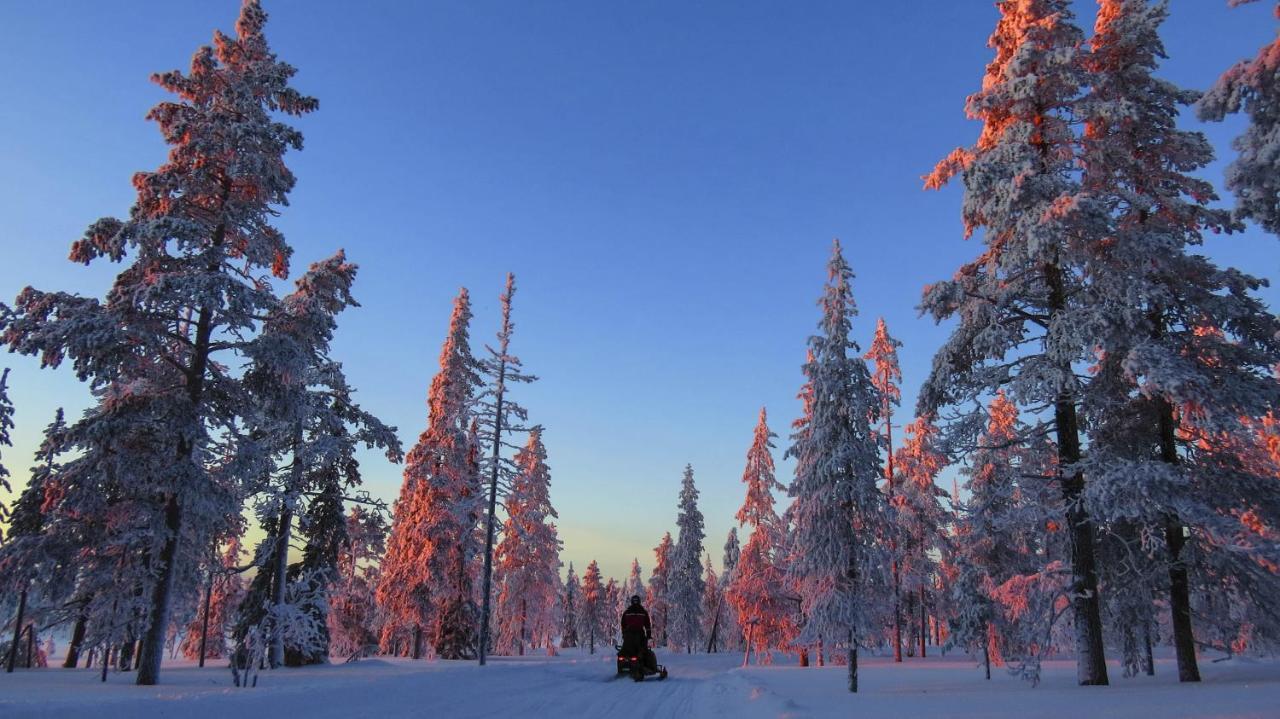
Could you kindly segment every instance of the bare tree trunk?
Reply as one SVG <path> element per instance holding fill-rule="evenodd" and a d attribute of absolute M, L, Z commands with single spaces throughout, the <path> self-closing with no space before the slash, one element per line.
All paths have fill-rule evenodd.
<path fill-rule="evenodd" d="M 1063 394 L 1054 402 L 1054 412 L 1059 464 L 1071 474 L 1062 478 L 1062 489 L 1066 505 L 1066 519 L 1069 527 L 1071 544 L 1072 590 L 1075 597 L 1072 601 L 1075 619 L 1078 681 L 1080 685 L 1109 685 L 1106 668 L 1095 552 L 1095 529 L 1083 502 L 1084 476 L 1075 466 L 1081 459 L 1081 452 L 1077 411 L 1073 399 Z M 1051 318 L 1066 309 L 1066 300 L 1062 271 L 1055 262 L 1045 266 L 1046 281 L 1050 289 L 1049 312 Z"/>
<path fill-rule="evenodd" d="M 272 605 L 277 609 L 277 616 L 280 617 L 286 600 L 288 553 L 293 513 L 291 507 L 292 497 L 287 497 L 285 505 L 281 511 L 275 544 L 273 560 L 274 568 Z M 273 669 L 284 665 L 284 637 L 280 627 L 273 624 L 273 632 L 268 660 L 269 666 Z M 295 464 L 299 464 L 296 457 Z"/>
<path fill-rule="evenodd" d="M 984 640 L 983 651 L 983 660 L 985 672 L 985 680 L 991 680 L 989 647 Z"/>
<path fill-rule="evenodd" d="M 1152 620 L 1150 616 L 1150 610 L 1144 622 L 1143 633 L 1144 649 L 1145 647 L 1144 670 L 1147 676 L 1154 676 L 1154 665 L 1152 639 Z"/>
<path fill-rule="evenodd" d="M 1182 555 L 1186 540 L 1184 526 L 1171 514 L 1165 522 L 1165 534 L 1169 557 L 1170 596 L 1171 622 L 1180 682 L 1197 682 L 1201 681 L 1197 661 L 1191 615 L 1188 569 Z M 1162 397 L 1158 401 L 1161 460 L 1173 466 L 1178 463 L 1176 440 L 1176 421 L 1173 415 L 1173 407 Z"/>
<path fill-rule="evenodd" d="M 927 620 L 926 593 L 923 586 L 919 589 L 920 599 L 920 606 L 919 645 L 920 657 L 925 659 L 926 655 L 926 643 L 928 634 L 927 629 Z"/>
<path fill-rule="evenodd" d="M 848 637 L 848 688 L 851 693 L 856 693 L 858 690 L 858 650 L 855 631 L 851 628 Z"/>
<path fill-rule="evenodd" d="M 527 625 L 527 600 L 523 598 L 521 600 L 521 624 L 519 646 L 518 652 L 520 656 L 524 656 L 524 649 L 526 637 Z"/>
<path fill-rule="evenodd" d="M 19 644 L 25 614 L 27 595 L 27 590 L 25 586 L 19 595 L 19 601 L 14 628 L 14 633 L 7 660 L 6 673 L 12 673 L 15 668 L 17 656 L 17 648 Z"/>
<path fill-rule="evenodd" d="M 201 628 L 201 634 L 199 648 L 199 657 L 198 666 L 203 668 L 205 664 L 210 611 L 211 595 L 214 576 L 211 570 L 204 594 Z"/>
<path fill-rule="evenodd" d="M 82 608 L 78 616 L 74 625 L 67 654 L 63 664 L 63 668 L 76 668 L 78 662 L 80 649 L 83 643 L 86 631 L 86 623 L 87 619 Z"/>
<path fill-rule="evenodd" d="M 483 574 L 483 588 L 478 660 L 480 666 L 485 666 L 490 629 L 491 595 L 493 551 L 496 528 L 496 496 L 500 465 L 501 438 L 503 431 L 505 387 L 510 332 L 512 328 L 510 319 L 511 299 L 514 292 L 514 276 L 509 272 L 505 292 L 502 298 L 502 327 L 499 337 L 498 369 L 495 391 L 495 408 L 491 457 L 491 466 L 486 517 L 486 541 Z"/>

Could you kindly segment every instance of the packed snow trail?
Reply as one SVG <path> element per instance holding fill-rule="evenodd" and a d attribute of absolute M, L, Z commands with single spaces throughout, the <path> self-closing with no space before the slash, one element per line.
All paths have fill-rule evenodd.
<path fill-rule="evenodd" d="M 612 653 L 589 655 L 570 650 L 564 656 L 494 657 L 486 668 L 469 662 L 368 659 L 355 663 L 261 672 L 257 689 L 236 689 L 225 666 L 200 669 L 182 661 L 166 667 L 163 685 L 134 687 L 132 673 L 112 673 L 104 685 L 94 670 L 41 669 L 0 676 L 0 715 L 6 719 L 78 716 L 113 719 L 279 716 L 288 719 L 438 717 L 456 719 L 503 717 L 583 717 L 593 719 L 644 719 L 662 717 L 701 717 L 742 719 L 871 716 L 881 719 L 904 717 L 1016 718 L 1028 716 L 1062 719 L 1158 716 L 1162 719 L 1274 719 L 1280 702 L 1280 663 L 1239 660 L 1205 666 L 1205 681 L 1198 685 L 1179 685 L 1171 654 L 1159 662 L 1156 676 L 1121 680 L 1111 687 L 1077 687 L 1072 659 L 1050 661 L 1038 689 L 997 670 L 989 683 L 965 657 L 909 659 L 897 666 L 884 657 L 866 658 L 859 695 L 845 692 L 843 666 L 799 668 L 786 656 L 775 666 L 740 668 L 741 654 L 685 655 L 663 651 L 658 657 L 672 672 L 668 680 L 636 683 L 626 676 L 616 679 Z"/>

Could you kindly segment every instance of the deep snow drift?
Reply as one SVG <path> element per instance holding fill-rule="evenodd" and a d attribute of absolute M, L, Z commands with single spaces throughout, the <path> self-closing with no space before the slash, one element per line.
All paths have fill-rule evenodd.
<path fill-rule="evenodd" d="M 801 668 L 789 664 L 741 669 L 741 655 L 681 655 L 662 651 L 659 659 L 672 670 L 668 681 L 636 684 L 627 678 L 613 679 L 613 656 L 567 652 L 561 657 L 496 658 L 483 670 L 472 662 L 433 662 L 375 658 L 353 663 L 261 673 L 257 689 L 236 689 L 225 666 L 199 668 L 180 662 L 166 668 L 159 687 L 135 687 L 132 673 L 112 673 L 104 685 L 93 670 L 20 670 L 12 675 L 0 674 L 0 717 L 91 716 L 95 719 L 158 717 L 198 718 L 264 716 L 315 719 L 323 717 L 590 717 L 594 719 L 641 717 L 732 717 L 738 719 L 773 717 L 1020 717 L 1088 719 L 1118 717 L 1273 719 L 1280 714 L 1280 662 L 1203 662 L 1204 683 L 1179 686 L 1172 661 L 1161 661 L 1155 678 L 1122 679 L 1116 666 L 1112 687 L 1087 688 L 1074 686 L 1074 661 L 1051 661 L 1038 689 L 996 670 L 990 683 L 965 657 L 910 659 L 898 666 L 883 657 L 864 660 L 859 695 L 845 693 L 843 667 Z"/>

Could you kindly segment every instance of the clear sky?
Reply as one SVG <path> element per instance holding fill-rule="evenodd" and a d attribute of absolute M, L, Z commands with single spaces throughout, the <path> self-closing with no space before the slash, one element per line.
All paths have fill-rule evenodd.
<path fill-rule="evenodd" d="M 926 194 L 918 178 L 949 150 L 976 138 L 977 126 L 963 117 L 964 97 L 979 86 L 996 12 L 988 0 L 908 2 L 567 2 L 266 0 L 269 39 L 280 57 L 299 68 L 295 87 L 320 98 L 320 111 L 299 121 L 307 148 L 287 158 L 300 181 L 278 223 L 296 250 L 294 272 L 342 247 L 362 267 L 355 290 L 364 307 L 342 315 L 335 349 L 366 407 L 397 427 L 408 446 L 425 425 L 425 398 L 457 287 L 468 286 L 475 302 L 475 348 L 496 330 L 497 299 L 507 270 L 517 274 L 515 351 L 542 380 L 518 395 L 545 430 L 566 559 L 581 567 L 597 557 L 605 574 L 624 578 L 633 555 L 649 570 L 654 545 L 674 524 L 681 469 L 692 462 L 715 561 L 742 496 L 741 474 L 758 408 L 767 404 L 781 453 L 797 402 L 806 337 L 813 331 L 831 238 L 843 239 L 863 319 L 856 328 L 865 347 L 879 315 L 903 343 L 904 417 L 945 333 L 915 311 L 922 285 L 947 276 L 979 248 L 961 239 L 959 187 Z M 24 285 L 101 296 L 119 268 L 103 262 L 87 269 L 64 260 L 71 242 L 100 215 L 125 215 L 133 197 L 130 175 L 161 163 L 166 149 L 144 113 L 165 95 L 148 81 L 149 73 L 182 67 L 215 26 L 230 30 L 239 6 L 234 0 L 131 0 L 125 3 L 0 0 L 0 297 L 9 302 Z M 1202 89 L 1232 62 L 1252 54 L 1276 32 L 1268 2 L 1229 11 L 1224 0 L 1172 0 L 1166 78 Z M 67 370 L 40 371 L 30 359 L 5 355 L 17 408 L 16 446 L 2 457 L 20 487 L 41 430 L 59 404 L 78 414 L 89 398 Z M 1210 254 L 1257 275 L 1280 278 L 1280 240 L 1253 232 L 1209 241 Z M 399 490 L 401 469 L 369 454 L 362 461 L 368 490 L 391 501 Z M 1188 117 L 1226 154 L 1242 123 L 1203 126 Z M 1093 3 L 1077 2 L 1082 24 L 1092 24 Z M 1223 162 L 1207 170 L 1220 187 Z"/>

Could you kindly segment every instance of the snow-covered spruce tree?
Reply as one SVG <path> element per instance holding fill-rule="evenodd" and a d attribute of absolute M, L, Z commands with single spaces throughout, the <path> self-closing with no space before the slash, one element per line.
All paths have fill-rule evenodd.
<path fill-rule="evenodd" d="M 11 447 L 12 443 L 9 431 L 14 427 L 13 417 L 14 407 L 8 395 L 8 378 L 10 370 L 5 367 L 0 373 L 0 447 Z M 9 472 L 0 461 L 0 488 L 7 493 L 12 492 L 12 488 L 8 480 Z M 0 520 L 9 520 L 9 510 L 4 504 L 0 502 Z M 4 307 L 0 304 L 0 320 L 3 320 L 3 313 Z M 0 531 L 0 541 L 4 540 L 4 534 Z"/>
<path fill-rule="evenodd" d="M 1262 48 L 1254 59 L 1240 62 L 1225 72 L 1213 87 L 1199 100 L 1198 113 L 1201 120 L 1220 121 L 1230 114 L 1245 112 L 1249 118 L 1249 124 L 1245 132 L 1233 141 L 1233 147 L 1239 154 L 1226 170 L 1226 187 L 1237 197 L 1236 216 L 1253 220 L 1270 233 L 1280 235 L 1280 154 L 1276 151 L 1280 142 L 1280 33 L 1277 39 Z M 1229 0 L 1232 6 L 1248 4 L 1257 0 Z M 1275 14 L 1280 19 L 1280 3 L 1276 3 Z"/>
<path fill-rule="evenodd" d="M 870 362 L 872 383 L 879 397 L 880 423 L 876 428 L 886 459 L 884 473 L 886 494 L 892 511 L 895 500 L 895 484 L 893 430 L 893 411 L 901 402 L 900 386 L 902 379 L 897 352 L 902 343 L 889 335 L 885 321 L 879 318 L 870 348 L 863 358 Z M 893 590 L 893 618 L 892 635 L 893 657 L 895 662 L 902 662 L 902 625 L 900 565 L 899 550 L 892 535 L 889 540 L 891 555 L 891 575 Z"/>
<path fill-rule="evenodd" d="M 282 630 L 271 633 L 268 660 L 271 667 L 325 662 L 329 652 L 326 620 L 327 586 L 337 577 L 337 553 L 345 538 L 345 498 L 361 481 L 355 453 L 358 446 L 383 449 L 389 461 L 398 462 L 403 456 L 395 430 L 357 406 L 340 364 L 330 358 L 330 346 L 336 327 L 336 315 L 357 303 L 350 293 L 358 269 L 340 252 L 312 266 L 295 284 L 295 289 L 267 313 L 261 333 L 245 350 L 251 360 L 243 381 L 258 410 L 250 419 L 251 434 L 269 466 L 252 488 L 259 517 L 269 517 L 274 531 L 255 560 L 269 564 L 271 603 L 277 614 L 283 612 L 288 583 L 306 574 L 317 583 L 297 595 L 317 598 L 321 604 L 300 609 L 314 618 L 320 644 L 312 648 L 285 647 Z M 290 572 L 286 562 L 295 519 L 301 518 L 306 541 L 301 564 Z M 263 608 L 249 605 L 245 610 L 265 614 Z"/>
<path fill-rule="evenodd" d="M 898 567 L 901 591 L 915 598 L 910 604 L 916 608 L 918 616 L 913 619 L 913 631 L 921 658 L 925 656 L 928 632 L 927 609 L 929 602 L 928 594 L 933 590 L 938 573 L 938 559 L 946 550 L 945 529 L 949 522 L 949 514 L 940 501 L 946 494 L 934 481 L 938 474 L 947 464 L 947 459 L 938 446 L 938 430 L 929 417 L 919 417 L 906 427 L 906 439 L 897 452 L 895 467 L 897 492 L 893 499 L 893 514 L 895 546 L 899 548 L 901 561 Z"/>
<path fill-rule="evenodd" d="M 574 570 L 572 562 L 570 562 L 565 582 L 562 603 L 562 623 L 560 648 L 575 648 L 579 646 L 578 630 L 582 591 L 579 579 Z"/>
<path fill-rule="evenodd" d="M 542 428 L 536 427 L 531 430 L 526 444 L 515 457 L 516 474 L 505 501 L 507 514 L 502 539 L 496 550 L 498 584 L 495 623 L 497 630 L 497 652 L 524 655 L 526 646 L 549 646 L 558 629 L 561 543 L 553 519 L 558 516 L 549 498 L 550 469 L 546 462 L 547 452 L 542 440 Z"/>
<path fill-rule="evenodd" d="M 37 465 L 32 468 L 31 478 L 15 502 L 8 516 L 9 533 L 4 543 L 0 545 L 0 590 L 5 598 L 17 596 L 13 633 L 6 659 L 6 672 L 14 671 L 22 629 L 46 608 L 43 604 L 60 601 L 64 583 L 50 576 L 73 571 L 68 553 L 55 551 L 56 544 L 45 537 L 45 495 L 56 481 L 59 465 L 57 459 L 65 440 L 64 412 L 59 408 L 52 423 L 46 427 L 44 439 L 37 452 Z"/>
<path fill-rule="evenodd" d="M 1275 494 L 1275 478 L 1280 475 L 1280 435 L 1272 412 L 1253 423 L 1258 432 L 1212 434 L 1186 422 L 1182 428 L 1190 449 L 1186 459 L 1194 475 L 1210 477 L 1226 486 L 1228 496 L 1220 501 L 1232 524 L 1244 525 L 1231 536 L 1230 550 L 1212 541 L 1213 534 L 1192 533 L 1187 547 L 1194 560 L 1192 610 L 1197 618 L 1197 643 L 1231 655 L 1237 653 L 1280 654 L 1280 618 L 1274 608 L 1274 597 L 1280 594 L 1280 575 L 1276 572 L 1280 535 L 1280 513 Z"/>
<path fill-rule="evenodd" d="M 490 641 L 490 625 L 494 545 L 497 525 L 496 512 L 500 480 L 509 486 L 518 470 L 513 461 L 503 456 L 503 449 L 519 450 L 517 446 L 504 440 L 504 435 L 528 430 L 521 423 L 527 419 L 527 411 L 508 397 L 508 383 L 534 382 L 535 377 L 522 373 L 521 361 L 510 353 L 510 342 L 514 327 L 511 318 L 512 299 L 515 291 L 514 274 L 508 273 L 505 290 L 501 297 L 501 325 L 497 335 L 498 348 L 486 347 L 489 355 L 478 364 L 486 386 L 478 400 L 478 417 L 482 441 L 486 452 L 481 463 L 481 473 L 487 484 L 487 506 L 485 516 L 485 539 L 479 643 L 479 664 L 484 666 Z"/>
<path fill-rule="evenodd" d="M 728 599 L 728 590 L 736 572 L 741 555 L 741 547 L 738 536 L 737 527 L 731 527 L 727 536 L 722 555 L 722 571 L 719 577 L 719 590 L 721 594 L 721 607 L 720 626 L 717 638 L 719 645 L 729 652 L 742 649 L 743 638 L 742 629 L 738 622 L 736 611 Z"/>
<path fill-rule="evenodd" d="M 609 577 L 605 584 L 601 612 L 599 636 L 602 644 L 607 643 L 617 643 L 620 626 L 620 614 L 622 610 L 621 604 L 622 600 L 621 587 L 614 578 Z"/>
<path fill-rule="evenodd" d="M 954 535 L 948 555 L 956 575 L 949 589 L 951 644 L 958 645 L 982 662 L 989 680 L 991 664 L 1012 663 L 1035 678 L 1040 652 L 1049 648 L 1045 625 L 1051 622 L 1039 617 L 1027 618 L 1019 628 L 1009 619 L 998 590 L 1011 582 L 1028 589 L 1034 586 L 1021 578 L 1045 576 L 1046 562 L 1040 537 L 1051 517 L 1059 516 L 1043 477 L 1051 471 L 1043 465 L 1047 452 L 1046 441 L 1031 438 L 1033 430 L 1020 422 L 1017 407 L 1000 391 L 987 409 L 988 421 L 963 472 L 967 501 L 958 504 Z M 1018 641 L 1019 630 L 1038 639 L 1038 648 L 1026 653 L 1031 643 Z M 1037 596 L 1057 597 L 1040 591 Z"/>
<path fill-rule="evenodd" d="M 265 269 L 285 278 L 291 249 L 270 222 L 295 182 L 282 159 L 288 148 L 301 148 L 302 136 L 290 126 L 273 120 L 273 112 L 299 116 L 315 109 L 318 103 L 288 86 L 294 69 L 274 58 L 262 32 L 267 17 L 257 0 L 245 0 L 232 37 L 216 31 L 213 44 L 197 51 L 187 74 L 176 71 L 155 75 L 153 79 L 179 99 L 158 104 L 147 117 L 157 122 L 170 149 L 169 160 L 156 171 L 136 174 L 137 199 L 126 221 L 107 217 L 93 224 L 71 251 L 71 260 L 85 264 L 104 256 L 119 263 L 132 253 L 135 260 L 117 278 L 105 302 L 25 288 L 3 335 L 11 350 L 41 356 L 43 365 L 55 366 L 70 357 L 79 376 L 101 395 L 148 403 L 159 445 L 170 453 L 163 463 L 144 460 L 156 472 L 121 477 L 128 495 L 148 493 L 154 506 L 153 539 L 143 550 L 152 580 L 143 587 L 147 600 L 140 628 L 146 628 L 137 683 L 153 684 L 158 680 L 175 584 L 188 541 L 204 547 L 211 538 L 215 512 L 206 498 L 215 493 L 204 458 L 214 434 L 232 430 L 240 407 L 225 357 L 240 344 L 238 339 L 272 303 L 269 287 L 257 274 Z M 80 422 L 109 422 L 115 410 L 109 406 Z"/>
<path fill-rule="evenodd" d="M 744 634 L 748 652 L 754 649 L 758 661 L 771 662 L 773 649 L 783 648 L 794 632 L 791 621 L 793 603 L 782 594 L 787 591 L 782 569 L 778 564 L 784 533 L 782 523 L 775 511 L 773 491 L 785 489 L 775 478 L 771 439 L 777 436 L 768 427 L 766 410 L 762 408 L 748 453 L 742 481 L 746 484 L 746 497 L 736 516 L 739 526 L 750 527 L 751 534 L 741 552 L 726 592 L 727 599 L 736 614 L 736 619 Z"/>
<path fill-rule="evenodd" d="M 1074 365 L 1087 361 L 1104 320 L 1105 308 L 1081 302 L 1081 256 L 1090 238 L 1080 227 L 1086 210 L 1077 200 L 1079 186 L 1072 123 L 1084 78 L 1081 58 L 1083 37 L 1066 0 L 1001 0 L 997 4 L 1001 17 L 989 42 L 997 56 L 987 67 L 981 90 L 968 98 L 968 115 L 984 123 L 977 144 L 948 155 L 925 181 L 928 188 L 938 188 L 959 173 L 965 186 L 963 217 L 967 236 L 982 228 L 984 249 L 977 259 L 961 267 L 953 278 L 926 287 L 921 307 L 939 322 L 956 317 L 960 322 L 934 360 L 933 371 L 920 392 L 917 415 L 936 414 L 942 407 L 974 407 L 976 400 L 1003 386 L 1016 403 L 1053 408 L 1043 425 L 1055 432 L 1071 548 L 1073 612 L 1077 638 L 1078 681 L 1083 685 L 1107 684 L 1095 550 L 1095 526 L 1082 499 L 1085 489 L 1078 408 L 1083 387 Z M 951 446 L 965 446 L 982 423 L 981 411 L 964 410 L 961 418 L 947 426 Z"/>
<path fill-rule="evenodd" d="M 669 593 L 672 568 L 672 557 L 674 545 L 670 532 L 666 532 L 658 546 L 654 548 L 655 556 L 655 565 L 648 584 L 646 603 L 650 614 L 653 638 L 656 646 L 667 646 L 670 611 Z"/>
<path fill-rule="evenodd" d="M 794 499 L 789 514 L 794 524 L 791 539 L 791 563 L 787 571 L 799 590 L 805 623 L 797 642 L 801 644 L 843 643 L 847 652 L 849 692 L 857 692 L 857 652 L 861 634 L 880 620 L 889 584 L 887 551 L 883 543 L 888 530 L 885 501 L 876 483 L 881 474 L 877 437 L 870 426 L 879 416 L 879 401 L 866 365 L 850 335 L 852 320 L 857 314 L 851 286 L 853 274 L 843 257 L 837 240 L 828 267 L 828 281 L 819 304 L 823 315 L 818 334 L 808 340 L 812 358 L 803 368 L 812 396 L 806 416 L 793 435 L 788 455 L 796 458 L 796 474 L 788 492 Z"/>
<path fill-rule="evenodd" d="M 245 588 L 239 567 L 241 551 L 240 537 L 233 535 L 230 540 L 211 576 L 211 584 L 207 585 L 208 592 L 200 612 L 189 625 L 180 647 L 185 658 L 203 662 L 204 659 L 220 659 L 228 656 L 228 645 L 226 639 L 235 611 L 245 597 Z"/>
<path fill-rule="evenodd" d="M 361 655 L 379 643 L 378 616 L 376 610 L 376 591 L 379 568 L 377 563 L 384 554 L 388 527 L 382 511 L 355 505 L 346 516 L 346 540 L 339 550 L 337 579 L 331 585 L 328 618 L 331 651 L 340 656 Z"/>
<path fill-rule="evenodd" d="M 724 640 L 725 624 L 724 618 L 727 612 L 719 575 L 715 572 L 709 552 L 703 562 L 703 581 L 704 591 L 701 603 L 701 635 L 706 638 L 707 652 L 717 652 L 727 647 Z"/>
<path fill-rule="evenodd" d="M 577 617 L 578 622 L 577 631 L 580 641 L 585 642 L 591 654 L 595 653 L 596 642 L 603 643 L 604 638 L 601 634 L 607 600 L 604 594 L 604 587 L 597 562 L 592 559 L 583 575 L 581 589 L 581 601 Z"/>
<path fill-rule="evenodd" d="M 629 603 L 630 597 L 637 596 L 643 600 L 645 596 L 645 585 L 642 576 L 642 571 L 637 558 L 633 558 L 633 561 L 629 576 L 624 586 L 624 600 Z"/>
<path fill-rule="evenodd" d="M 679 498 L 677 524 L 679 534 L 672 552 L 667 589 L 668 614 L 667 625 L 668 640 L 674 645 L 690 653 L 702 640 L 702 601 L 705 590 L 702 574 L 703 541 L 705 537 L 703 516 L 697 506 L 698 492 L 694 484 L 692 465 L 687 465 L 684 471 Z"/>
<path fill-rule="evenodd" d="M 1097 204 L 1104 220 L 1091 228 L 1097 235 L 1088 267 L 1088 300 L 1108 309 L 1109 328 L 1099 342 L 1101 379 L 1091 384 L 1088 404 L 1100 437 L 1091 444 L 1087 471 L 1094 477 L 1086 494 L 1094 515 L 1114 523 L 1121 535 L 1133 535 L 1132 526 L 1159 529 L 1164 537 L 1171 622 L 1181 681 L 1199 681 L 1192 621 L 1190 565 L 1198 552 L 1186 552 L 1188 537 L 1206 553 L 1220 551 L 1207 536 L 1249 535 L 1239 516 L 1260 498 L 1235 496 L 1218 475 L 1187 468 L 1178 443 L 1179 424 L 1188 423 L 1219 433 L 1249 432 L 1240 418 L 1258 417 L 1280 402 L 1280 386 L 1270 376 L 1270 366 L 1280 360 L 1280 323 L 1252 293 L 1266 282 L 1216 265 L 1188 249 L 1202 243 L 1202 232 L 1234 229 L 1228 213 L 1208 207 L 1216 197 L 1210 184 L 1190 174 L 1212 161 L 1212 149 L 1203 134 L 1178 129 L 1179 108 L 1195 102 L 1197 95 L 1153 76 L 1164 53 L 1159 31 L 1168 7 L 1134 0 L 1102 0 L 1087 62 L 1091 83 L 1078 113 L 1087 125 L 1082 143 L 1085 201 Z M 1275 192 L 1271 190 L 1270 211 L 1274 218 Z"/>
<path fill-rule="evenodd" d="M 440 369 L 433 379 L 428 396 L 429 415 L 428 426 L 407 456 L 401 495 L 395 506 L 392 526 L 378 588 L 378 602 L 386 614 L 381 640 L 383 651 L 391 651 L 393 646 L 406 647 L 414 658 L 420 657 L 423 632 L 433 640 L 438 651 L 446 644 L 460 648 L 458 654 L 440 654 L 444 658 L 461 658 L 468 643 L 474 650 L 474 592 L 474 561 L 479 551 L 475 537 L 480 505 L 471 434 L 471 405 L 480 382 L 469 347 L 468 327 L 471 315 L 468 293 L 462 288 L 455 300 L 448 333 L 440 355 Z"/>

